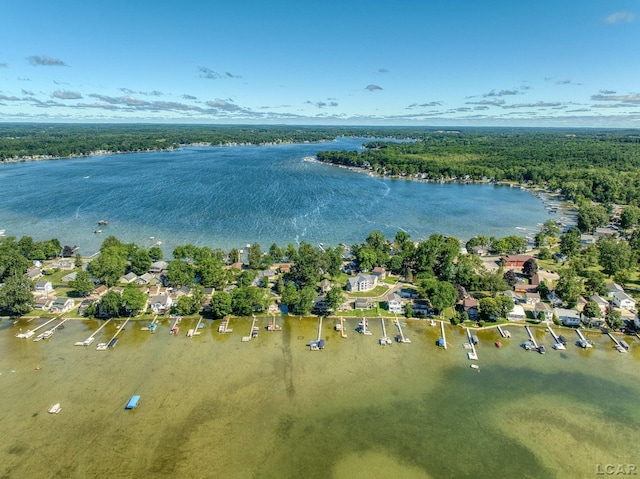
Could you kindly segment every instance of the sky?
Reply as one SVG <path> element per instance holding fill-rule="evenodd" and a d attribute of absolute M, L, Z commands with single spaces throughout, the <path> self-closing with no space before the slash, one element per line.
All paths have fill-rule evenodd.
<path fill-rule="evenodd" d="M 0 0 L 0 11 L 4 19 L 0 39 L 0 122 L 119 122 L 223 124 L 510 126 L 640 128 L 640 0 L 393 0 L 238 0 L 182 1 L 113 0 L 97 2 L 69 0 Z"/>

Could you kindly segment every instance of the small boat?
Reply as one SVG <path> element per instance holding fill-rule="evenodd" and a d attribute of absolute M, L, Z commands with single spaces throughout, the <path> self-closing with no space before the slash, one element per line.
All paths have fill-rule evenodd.
<path fill-rule="evenodd" d="M 98 225 L 103 225 L 105 226 L 109 224 L 110 223 L 106 220 L 100 220 L 99 222 L 98 220 Z"/>
<path fill-rule="evenodd" d="M 430 322 L 430 326 L 435 327 L 436 325 L 436 324 L 435 320 L 431 319 Z"/>
<path fill-rule="evenodd" d="M 629 344 L 625 342 L 625 341 L 621 339 L 620 341 L 619 339 L 619 343 L 625 350 L 629 350 L 630 348 Z"/>
<path fill-rule="evenodd" d="M 470 367 L 471 368 L 479 371 L 480 368 L 479 367 L 477 364 L 471 364 Z"/>
<path fill-rule="evenodd" d="M 497 348 L 501 348 L 502 347 L 502 343 L 500 341 L 496 341 L 495 344 L 495 345 Z"/>
<path fill-rule="evenodd" d="M 537 350 L 540 354 L 544 354 L 546 353 L 546 349 L 544 345 L 539 345 L 537 349 Z"/>
<path fill-rule="evenodd" d="M 98 229 L 96 229 L 95 231 L 94 229 L 94 234 L 98 234 L 102 233 L 102 230 Z"/>
<path fill-rule="evenodd" d="M 116 345 L 118 341 L 118 338 L 112 338 L 109 342 L 107 346 L 109 348 L 114 348 Z"/>
<path fill-rule="evenodd" d="M 527 340 L 522 345 L 523 348 L 528 351 L 534 349 L 534 346 L 532 342 L 533 341 Z"/>
<path fill-rule="evenodd" d="M 125 409 L 133 409 L 137 408 L 140 399 L 140 395 L 133 395 L 125 407 Z"/>
<path fill-rule="evenodd" d="M 103 351 L 107 349 L 107 343 L 98 343 L 96 350 L 101 351 Z"/>
<path fill-rule="evenodd" d="M 59 403 L 57 403 L 53 405 L 48 409 L 48 413 L 53 414 L 57 414 L 59 413 L 61 409 L 61 404 Z"/>
<path fill-rule="evenodd" d="M 567 344 L 567 340 L 566 339 L 563 335 L 559 335 L 558 338 L 561 344 L 565 345 Z"/>

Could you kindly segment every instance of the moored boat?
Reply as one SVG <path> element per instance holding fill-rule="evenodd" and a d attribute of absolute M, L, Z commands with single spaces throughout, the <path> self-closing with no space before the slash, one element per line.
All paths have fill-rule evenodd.
<path fill-rule="evenodd" d="M 59 413 L 61 409 L 61 404 L 59 403 L 57 403 L 53 405 L 48 409 L 48 413 L 53 414 L 57 414 Z"/>

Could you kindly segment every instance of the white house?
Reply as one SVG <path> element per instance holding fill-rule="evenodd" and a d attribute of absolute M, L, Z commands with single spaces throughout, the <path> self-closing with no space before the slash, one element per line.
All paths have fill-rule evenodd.
<path fill-rule="evenodd" d="M 554 313 L 558 318 L 564 326 L 580 326 L 580 313 L 575 310 L 566 309 L 562 308 L 555 308 Z"/>
<path fill-rule="evenodd" d="M 378 280 L 377 276 L 364 274 L 358 274 L 357 276 L 348 279 L 346 286 L 347 291 L 355 292 L 359 292 L 368 291 L 372 289 L 376 286 Z"/>
<path fill-rule="evenodd" d="M 386 300 L 388 309 L 389 312 L 393 314 L 403 314 L 404 310 L 403 304 L 399 295 L 395 293 L 392 293 L 387 296 Z"/>
<path fill-rule="evenodd" d="M 525 317 L 525 312 L 523 307 L 520 305 L 514 305 L 513 309 L 508 313 L 506 315 L 507 320 L 514 321 L 524 321 L 526 316 Z"/>
<path fill-rule="evenodd" d="M 151 297 L 149 301 L 149 306 L 155 314 L 162 314 L 167 312 L 171 307 L 173 303 L 172 298 L 168 295 L 157 295 Z"/>
<path fill-rule="evenodd" d="M 607 283 L 606 286 L 607 293 L 606 294 L 607 297 L 612 298 L 614 294 L 614 293 L 619 292 L 624 292 L 624 291 L 623 287 L 616 283 Z"/>
<path fill-rule="evenodd" d="M 50 312 L 57 313 L 64 313 L 70 311 L 75 306 L 74 299 L 61 297 L 56 299 L 51 306 Z"/>
<path fill-rule="evenodd" d="M 54 288 L 53 287 L 52 283 L 49 281 L 39 281 L 35 283 L 35 290 L 34 288 L 35 293 L 40 294 L 46 295 L 52 292 Z"/>
<path fill-rule="evenodd" d="M 553 310 L 547 303 L 539 302 L 535 304 L 534 310 L 534 314 L 536 318 L 540 321 L 550 323 L 553 319 Z"/>
<path fill-rule="evenodd" d="M 612 293 L 612 303 L 617 307 L 623 309 L 630 310 L 635 309 L 635 300 L 623 291 L 617 291 Z"/>

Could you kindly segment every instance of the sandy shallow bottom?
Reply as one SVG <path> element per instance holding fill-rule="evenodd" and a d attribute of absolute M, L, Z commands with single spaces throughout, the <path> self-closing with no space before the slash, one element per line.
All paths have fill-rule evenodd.
<path fill-rule="evenodd" d="M 403 329 L 413 343 L 381 347 L 376 343 L 382 332 L 378 319 L 369 321 L 373 336 L 356 335 L 357 320 L 349 320 L 347 340 L 333 330 L 334 321 L 326 320 L 322 333 L 328 344 L 324 351 L 310 352 L 306 344 L 318 334 L 316 322 L 285 319 L 282 332 L 265 332 L 266 320 L 260 320 L 260 337 L 246 344 L 240 340 L 250 330 L 250 320 L 232 320 L 233 334 L 218 335 L 217 324 L 207 321 L 200 337 L 186 338 L 187 320 L 178 336 L 169 335 L 169 323 L 162 324 L 156 334 L 140 331 L 140 324 L 128 325 L 115 349 L 97 352 L 94 345 L 111 337 L 118 324 L 108 324 L 89 348 L 73 346 L 99 327 L 99 321 L 70 321 L 48 341 L 18 340 L 15 334 L 34 325 L 0 323 L 0 388 L 4 402 L 0 428 L 5 439 L 0 446 L 0 478 L 166 477 L 306 478 L 557 477 L 592 477 L 600 464 L 635 463 L 638 459 L 631 444 L 637 443 L 637 400 L 640 390 L 640 341 L 629 338 L 632 354 L 618 354 L 608 338 L 595 335 L 596 348 L 585 352 L 572 345 L 563 353 L 552 350 L 549 334 L 539 330 L 538 339 L 547 345 L 547 355 L 528 353 L 518 346 L 526 339 L 523 329 L 511 326 L 513 336 L 501 350 L 494 347 L 497 331 L 480 331 L 480 373 L 470 368 L 463 345 L 464 330 L 447 328 L 448 351 L 434 347 L 440 331 L 425 322 L 408 322 Z M 142 395 L 139 408 L 131 412 L 123 409 L 132 394 Z M 46 414 L 50 404 L 62 403 L 59 415 Z M 396 329 L 387 321 L 389 334 Z"/>

